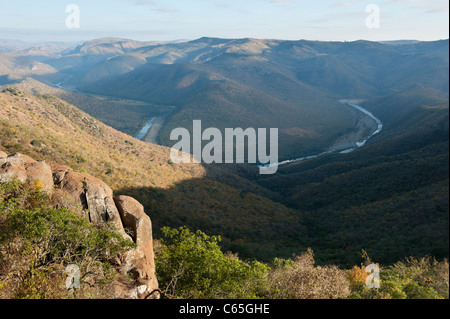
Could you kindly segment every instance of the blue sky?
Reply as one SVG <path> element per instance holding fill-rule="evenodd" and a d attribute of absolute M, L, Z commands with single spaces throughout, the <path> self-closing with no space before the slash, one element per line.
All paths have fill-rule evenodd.
<path fill-rule="evenodd" d="M 434 40 L 448 38 L 449 14 L 447 0 L 334 0 L 307 1 L 303 0 L 68 0 L 0 0 L 0 39 L 19 39 L 27 41 L 79 41 L 108 36 L 113 36 L 144 40 L 164 40 L 195 39 L 203 36 L 229 38 L 240 38 L 303 39 L 331 41 L 350 41 L 359 39 L 376 40 L 412 39 L 425 40 Z M 68 4 L 77 4 L 80 9 L 80 29 L 67 29 L 65 22 L 68 15 L 65 10 Z M 366 7 L 370 4 L 377 4 L 380 10 L 380 28 L 367 28 L 366 23 L 367 16 Z"/>

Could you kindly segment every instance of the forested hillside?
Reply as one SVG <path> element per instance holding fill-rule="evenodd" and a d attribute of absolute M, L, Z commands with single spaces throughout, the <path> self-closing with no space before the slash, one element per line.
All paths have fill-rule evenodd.
<path fill-rule="evenodd" d="M 448 257 L 448 221 L 449 131 L 449 116 L 448 99 L 431 89 L 416 87 L 410 90 L 389 96 L 368 101 L 363 105 L 378 115 L 384 124 L 383 131 L 362 148 L 348 154 L 331 155 L 280 168 L 278 175 L 261 179 L 260 184 L 284 196 L 282 202 L 289 206 L 303 211 L 309 235 L 318 248 L 317 255 L 325 259 L 352 263 L 357 257 L 352 252 L 365 248 L 380 261 L 389 262 L 407 255 L 424 255 L 433 251 L 433 256 Z"/>
<path fill-rule="evenodd" d="M 223 237 L 224 249 L 234 248 L 248 253 L 247 257 L 258 257 L 271 258 L 277 255 L 289 256 L 292 252 L 306 250 L 306 232 L 300 221 L 300 217 L 295 211 L 258 194 L 271 193 L 249 181 L 241 184 L 248 189 L 252 189 L 254 193 L 237 188 L 237 184 L 231 187 L 211 179 L 202 165 L 174 165 L 170 160 L 170 149 L 136 140 L 129 136 L 107 126 L 62 100 L 50 95 L 42 94 L 32 95 L 14 88 L 5 88 L 0 94 L 0 148 L 10 154 L 19 152 L 57 164 L 69 165 L 75 170 L 88 173 L 101 179 L 108 183 L 117 195 L 123 194 L 132 196 L 141 202 L 152 217 L 155 233 L 159 236 L 161 227 L 168 226 L 174 227 L 186 225 L 195 229 L 201 229 L 210 234 L 219 234 Z M 238 176 L 228 173 L 230 179 L 241 180 Z"/>

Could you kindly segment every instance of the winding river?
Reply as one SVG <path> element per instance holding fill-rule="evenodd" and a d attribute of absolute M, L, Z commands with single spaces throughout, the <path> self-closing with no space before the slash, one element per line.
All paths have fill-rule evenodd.
<path fill-rule="evenodd" d="M 153 123 L 157 118 L 158 117 L 153 117 L 153 118 L 149 120 L 146 124 L 141 130 L 134 138 L 140 140 L 144 138 L 147 134 L 148 132 L 151 128 L 153 124 Z"/>
<path fill-rule="evenodd" d="M 350 148 L 337 148 L 313 155 L 287 160 L 272 164 L 269 166 L 280 166 L 293 163 L 299 162 L 310 159 L 319 157 L 323 155 L 334 153 L 338 153 L 342 154 L 349 153 L 355 150 L 364 146 L 370 138 L 377 134 L 381 132 L 383 128 L 383 123 L 369 111 L 358 105 L 348 100 L 340 100 L 340 102 L 349 106 L 363 113 L 368 116 L 376 122 L 377 126 L 376 130 L 371 133 L 371 134 L 361 141 L 354 141 L 355 146 Z M 141 140 L 148 135 L 151 130 L 153 125 L 156 120 L 164 120 L 164 117 L 154 117 L 150 119 L 135 138 Z M 149 142 L 156 143 L 156 138 L 158 134 L 159 130 L 158 128 L 154 133 L 150 140 L 146 141 Z M 164 123 L 160 123 L 161 126 Z M 262 166 L 268 166 L 267 164 Z"/>
<path fill-rule="evenodd" d="M 368 137 L 362 142 L 356 142 L 356 144 L 358 148 L 364 146 L 367 141 L 372 137 L 377 134 L 381 132 L 383 128 L 383 125 L 381 121 L 377 118 L 369 111 L 365 109 L 358 105 L 352 103 L 346 102 L 342 102 L 341 100 L 341 103 L 344 103 L 358 110 L 372 118 L 377 124 L 377 129 Z"/>
<path fill-rule="evenodd" d="M 377 129 L 361 142 L 357 141 L 355 143 L 355 147 L 344 149 L 338 149 L 330 150 L 323 152 L 319 154 L 302 157 L 290 160 L 287 160 L 272 164 L 269 166 L 280 166 L 288 164 L 295 163 L 310 159 L 319 157 L 323 155 L 334 153 L 338 153 L 342 154 L 349 153 L 359 148 L 364 146 L 370 138 L 377 134 L 381 132 L 383 128 L 383 123 L 369 111 L 358 105 L 353 103 L 348 100 L 340 100 L 340 102 L 349 106 L 365 114 L 371 118 L 375 121 L 377 125 Z M 268 166 L 267 164 L 263 166 Z"/>
<path fill-rule="evenodd" d="M 263 166 L 280 166 L 288 164 L 295 163 L 310 159 L 316 158 L 327 154 L 336 153 L 344 154 L 349 153 L 364 146 L 370 138 L 382 131 L 383 127 L 383 123 L 368 110 L 356 104 L 358 102 L 350 100 L 339 100 L 339 102 L 347 105 L 359 111 L 368 116 L 376 122 L 377 126 L 376 130 L 372 132 L 369 136 L 361 141 L 355 141 L 355 146 L 350 148 L 341 149 L 337 148 L 333 149 L 317 154 L 283 161 L 267 165 L 260 165 Z M 156 143 L 159 130 L 164 123 L 166 116 L 172 112 L 169 112 L 160 117 L 152 117 L 134 138 L 142 140 L 146 138 L 145 142 Z M 81 92 L 76 89 L 63 87 L 61 82 L 53 86 L 78 93 L 87 94 L 82 92 Z M 172 111 L 176 108 L 172 105 Z M 156 126 L 153 131 L 154 122 Z"/>
<path fill-rule="evenodd" d="M 169 110 L 160 116 L 151 118 L 134 138 L 140 140 L 150 143 L 157 144 L 157 139 L 159 131 L 164 123 L 166 118 L 177 107 L 173 106 L 165 106 L 163 107 Z M 72 87 L 68 87 L 64 86 L 62 82 L 54 84 L 48 83 L 53 87 L 72 92 L 89 96 L 94 96 L 103 98 L 123 101 L 137 103 L 142 103 L 151 104 L 146 102 L 142 101 L 128 99 L 109 96 L 98 94 L 92 94 L 84 92 Z M 154 105 L 161 108 L 163 106 Z"/>

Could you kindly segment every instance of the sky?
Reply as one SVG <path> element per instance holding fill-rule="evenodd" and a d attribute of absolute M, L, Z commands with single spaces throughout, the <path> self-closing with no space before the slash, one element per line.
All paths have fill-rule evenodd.
<path fill-rule="evenodd" d="M 352 41 L 362 39 L 376 41 L 412 39 L 429 41 L 449 38 L 449 4 L 447 0 L 314 0 L 155 0 L 0 0 L 0 39 L 18 39 L 24 41 L 59 41 L 78 42 L 103 37 L 119 37 L 145 41 L 193 40 L 202 37 L 280 39 L 291 40 Z M 79 10 L 79 16 L 74 10 L 66 12 L 67 6 L 75 4 Z"/>

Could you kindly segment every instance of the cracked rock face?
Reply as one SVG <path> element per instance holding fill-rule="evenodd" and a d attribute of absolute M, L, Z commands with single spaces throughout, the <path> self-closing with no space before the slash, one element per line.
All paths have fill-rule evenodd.
<path fill-rule="evenodd" d="M 149 216 L 145 213 L 144 208 L 138 201 L 128 196 L 117 196 L 114 199 L 120 214 L 123 225 L 129 232 L 137 247 L 134 251 L 129 251 L 125 257 L 125 262 L 123 268 L 125 272 L 135 277 L 142 284 L 139 289 L 139 295 L 149 294 L 154 290 L 158 288 L 158 283 L 156 279 L 152 235 L 152 225 Z"/>
<path fill-rule="evenodd" d="M 127 196 L 118 196 L 114 198 L 112 189 L 102 181 L 88 174 L 73 172 L 69 167 L 62 165 L 49 165 L 42 161 L 37 161 L 23 154 L 8 155 L 0 150 L 0 182 L 8 182 L 16 179 L 24 183 L 33 183 L 49 193 L 55 202 L 55 206 L 68 208 L 85 218 L 95 225 L 105 223 L 112 224 L 122 236 L 135 242 L 138 247 L 125 253 L 121 267 L 121 271 L 129 275 L 136 280 L 134 284 L 124 284 L 117 281 L 113 283 L 112 291 L 117 291 L 116 298 L 147 298 L 158 286 L 155 269 L 152 234 L 152 226 L 150 218 L 145 214 L 144 207 L 136 200 Z M 53 191 L 56 185 L 57 190 Z M 125 230 L 129 232 L 129 236 Z"/>
<path fill-rule="evenodd" d="M 65 176 L 66 173 L 72 170 L 71 169 L 71 168 L 67 166 L 63 165 L 53 164 L 52 163 L 50 167 L 51 167 L 53 175 L 53 181 L 55 185 L 60 185 Z"/>
<path fill-rule="evenodd" d="M 119 232 L 125 235 L 125 232 L 120 217 L 119 213 L 115 205 L 112 197 L 113 193 L 110 187 L 100 180 L 87 174 L 72 172 L 66 172 L 59 186 L 63 192 L 71 197 L 74 203 L 80 205 L 82 209 L 89 211 L 84 217 L 89 219 L 92 224 L 111 223 L 116 226 Z"/>

